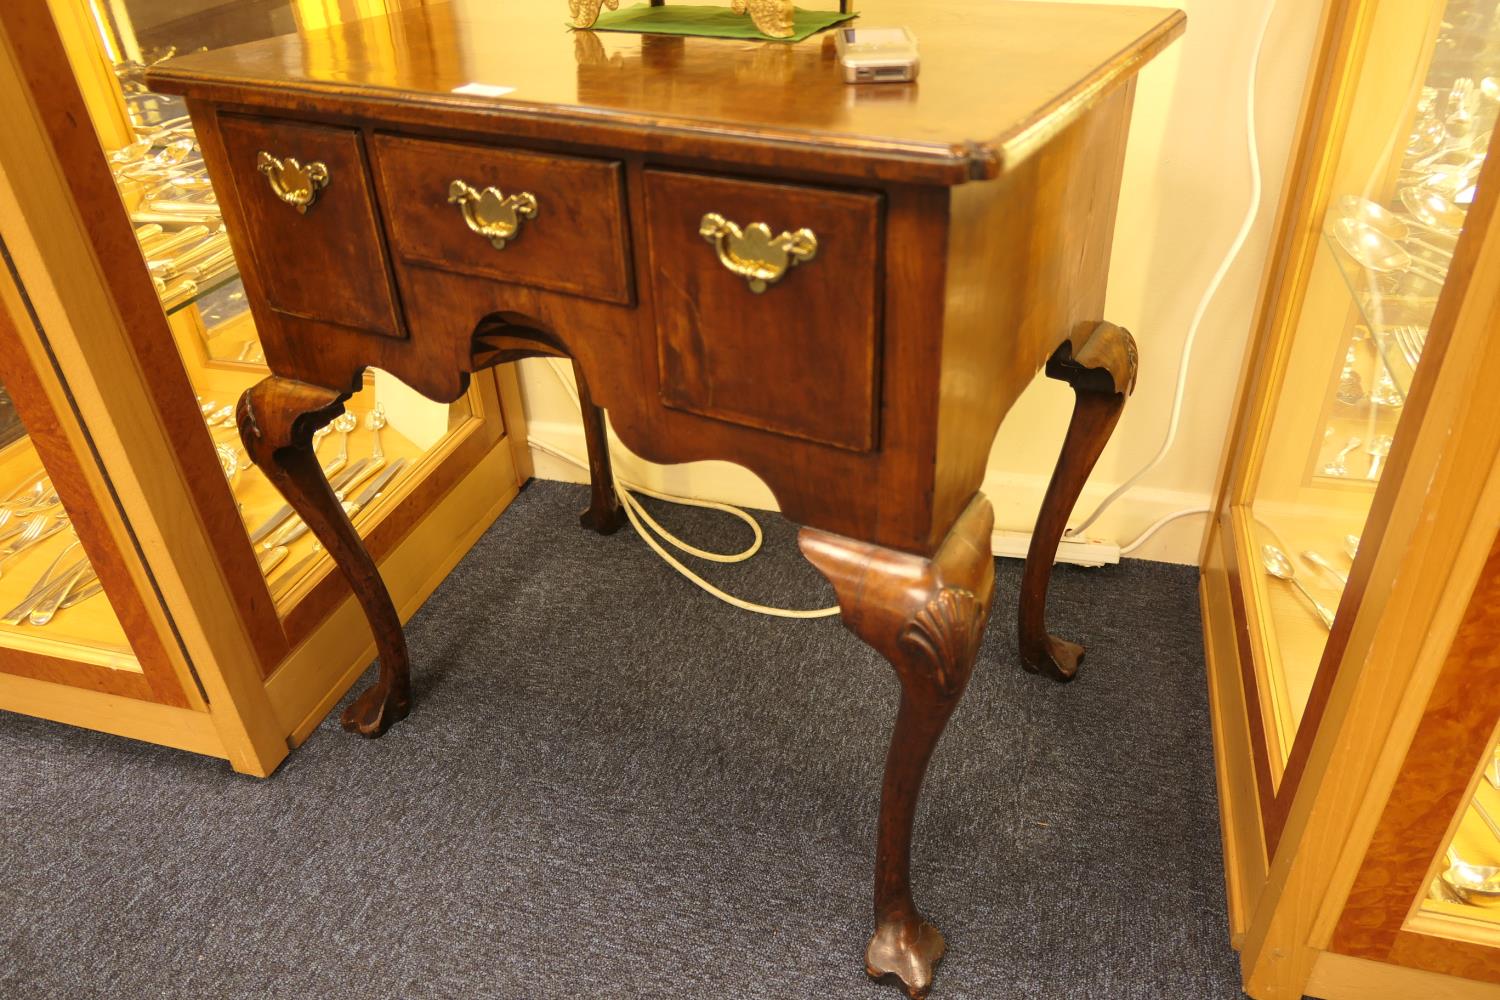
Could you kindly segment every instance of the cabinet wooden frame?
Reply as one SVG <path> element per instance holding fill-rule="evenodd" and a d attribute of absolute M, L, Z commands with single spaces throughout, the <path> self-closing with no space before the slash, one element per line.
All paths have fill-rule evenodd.
<path fill-rule="evenodd" d="M 148 276 L 58 29 L 45 5 L 7 5 L 0 18 L 0 213 L 0 379 L 7 385 L 129 637 L 140 670 L 121 670 L 67 656 L 48 656 L 45 635 L 27 649 L 10 637 L 0 651 L 0 708 L 225 758 L 245 774 L 268 775 L 364 670 L 373 655 L 366 635 L 346 625 L 356 602 L 328 559 L 274 600 L 257 563 L 193 396 L 184 361 Z M 531 472 L 516 378 L 509 365 L 476 376 L 465 396 L 470 410 L 371 513 L 366 535 L 403 617 L 412 613 L 513 497 Z"/>
<path fill-rule="evenodd" d="M 1500 165 L 1487 162 L 1432 323 L 1427 343 L 1300 726 L 1283 762 L 1272 731 L 1273 700 L 1263 688 L 1265 589 L 1251 533 L 1250 501 L 1330 201 L 1338 162 L 1382 0 L 1330 0 L 1325 10 L 1294 157 L 1289 171 L 1202 559 L 1201 589 L 1232 939 L 1240 950 L 1246 992 L 1254 998 L 1492 997 L 1500 980 L 1500 936 L 1481 921 L 1435 916 L 1419 907 L 1472 790 L 1500 719 L 1500 685 L 1487 684 L 1497 632 L 1493 603 L 1500 562 L 1494 555 L 1500 523 L 1500 401 L 1486 383 L 1500 356 L 1493 332 L 1500 317 Z M 1403 9 L 1414 18 L 1442 8 L 1436 1 Z"/>

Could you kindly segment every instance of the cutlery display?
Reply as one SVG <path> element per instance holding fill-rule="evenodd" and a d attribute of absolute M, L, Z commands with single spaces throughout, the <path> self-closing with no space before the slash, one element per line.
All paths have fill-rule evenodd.
<path fill-rule="evenodd" d="M 1360 542 L 1360 536 L 1353 534 L 1346 534 L 1344 537 L 1344 550 L 1351 562 L 1356 558 Z"/>
<path fill-rule="evenodd" d="M 1338 452 L 1332 460 L 1325 464 L 1322 471 L 1325 475 L 1342 477 L 1347 475 L 1346 457 L 1363 442 L 1359 437 L 1350 437 L 1343 448 Z"/>
<path fill-rule="evenodd" d="M 1272 576 L 1290 584 L 1299 592 L 1314 609 L 1325 627 L 1332 629 L 1335 614 L 1318 601 L 1296 576 L 1294 568 L 1284 552 L 1274 545 L 1266 544 L 1262 548 L 1262 560 L 1266 572 Z"/>

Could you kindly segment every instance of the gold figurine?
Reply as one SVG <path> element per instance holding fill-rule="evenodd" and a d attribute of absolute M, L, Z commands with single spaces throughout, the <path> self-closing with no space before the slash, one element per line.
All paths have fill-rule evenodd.
<path fill-rule="evenodd" d="M 792 0 L 731 0 L 731 8 L 735 13 L 743 14 L 748 12 L 757 29 L 767 36 L 781 38 L 793 35 L 794 6 Z M 619 0 L 569 0 L 569 7 L 573 25 L 578 28 L 590 28 L 595 24 L 603 6 L 613 10 L 618 9 Z"/>

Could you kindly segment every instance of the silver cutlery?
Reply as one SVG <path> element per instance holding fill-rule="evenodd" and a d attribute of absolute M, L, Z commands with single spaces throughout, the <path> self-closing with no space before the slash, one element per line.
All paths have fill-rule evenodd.
<path fill-rule="evenodd" d="M 1262 559 L 1264 567 L 1270 575 L 1290 584 L 1310 603 L 1326 628 L 1333 628 L 1334 614 L 1314 597 L 1296 576 L 1294 567 L 1283 551 L 1274 545 L 1264 544 L 1262 550 Z"/>
<path fill-rule="evenodd" d="M 0 552 L 0 566 L 20 554 L 33 545 L 69 527 L 67 520 L 56 519 L 49 515 L 39 514 L 29 520 L 17 539 Z"/>
<path fill-rule="evenodd" d="M 349 493 L 380 471 L 385 464 L 384 459 L 371 459 L 362 460 L 334 491 L 336 499 L 342 504 Z M 294 518 L 264 544 L 266 548 L 289 544 L 298 538 L 308 530 L 306 522 L 299 517 Z"/>
<path fill-rule="evenodd" d="M 387 472 L 345 509 L 352 507 L 348 516 L 357 523 L 357 516 L 384 495 L 395 476 L 405 468 L 408 460 L 401 458 L 392 463 Z M 315 542 L 313 548 L 310 552 L 268 585 L 268 589 L 274 594 L 282 592 L 320 558 L 322 551 L 321 545 Z"/>
<path fill-rule="evenodd" d="M 279 545 L 258 555 L 257 560 L 263 575 L 267 574 L 284 560 L 290 552 L 285 545 Z"/>
<path fill-rule="evenodd" d="M 341 505 L 347 516 L 351 519 L 363 509 L 380 497 L 391 481 L 404 470 L 408 460 L 403 458 L 395 461 L 382 473 L 354 500 L 341 500 Z M 288 545 L 302 537 L 309 529 L 305 521 L 298 521 L 295 526 L 277 538 L 284 545 Z M 350 489 L 357 484 L 351 484 Z"/>
<path fill-rule="evenodd" d="M 380 433 L 387 424 L 387 420 L 383 404 L 377 402 L 365 418 L 365 426 L 371 433 L 373 438 L 372 457 L 376 462 L 384 462 L 384 453 Z"/>
<path fill-rule="evenodd" d="M 79 545 L 79 541 L 74 541 L 60 551 L 19 604 L 0 619 L 0 623 L 14 625 L 24 620 L 31 609 L 56 581 L 53 574 L 64 558 Z"/>
<path fill-rule="evenodd" d="M 1355 534 L 1346 534 L 1343 540 L 1345 553 L 1352 562 L 1356 559 L 1360 541 L 1360 536 Z"/>
<path fill-rule="evenodd" d="M 1341 571 L 1329 560 L 1314 550 L 1307 549 L 1300 553 L 1302 559 L 1310 565 L 1325 572 L 1334 579 L 1342 586 L 1348 586 L 1348 576 Z"/>
<path fill-rule="evenodd" d="M 279 528 L 289 518 L 296 514 L 289 504 L 280 508 L 250 534 L 250 541 L 254 544 L 258 544 Z M 336 494 L 354 476 L 359 474 L 368 463 L 370 459 L 362 459 L 329 482 Z"/>
<path fill-rule="evenodd" d="M 1391 338 L 1399 349 L 1402 357 L 1414 371 L 1420 362 L 1421 346 L 1415 335 L 1416 327 L 1407 325 L 1399 325 L 1391 329 Z"/>
<path fill-rule="evenodd" d="M 1359 437 L 1350 437 L 1343 448 L 1323 467 L 1323 474 L 1330 476 L 1347 476 L 1346 460 L 1348 455 L 1363 442 Z"/>
<path fill-rule="evenodd" d="M 6 495 L 0 503 L 7 505 L 24 494 L 34 490 L 43 489 L 48 481 L 48 477 L 45 471 L 41 471 L 27 477 Z"/>
<path fill-rule="evenodd" d="M 32 624 L 47 624 L 58 611 L 69 609 L 99 593 L 103 588 L 97 577 L 97 573 L 86 558 L 72 564 L 44 587 L 34 596 L 23 602 L 1 619 L 0 623 L 13 625 L 28 622 Z M 31 617 L 32 612 L 44 603 L 55 601 L 56 607 L 40 622 Z"/>
<path fill-rule="evenodd" d="M 28 612 L 27 619 L 32 625 L 41 626 L 48 624 L 59 610 L 73 588 L 86 574 L 93 573 L 88 560 L 84 559 L 63 573 L 58 583 L 50 589 L 48 594 L 37 601 L 36 605 Z"/>
<path fill-rule="evenodd" d="M 341 433 L 342 437 L 340 451 L 331 462 L 324 466 L 323 470 L 325 477 L 330 477 L 335 473 L 344 468 L 348 461 L 348 448 L 350 433 L 358 427 L 359 421 L 357 416 L 351 411 L 346 411 L 332 422 L 332 429 Z"/>

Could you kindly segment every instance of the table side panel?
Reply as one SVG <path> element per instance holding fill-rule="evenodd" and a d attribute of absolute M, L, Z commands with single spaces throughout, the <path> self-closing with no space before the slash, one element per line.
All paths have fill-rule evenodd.
<path fill-rule="evenodd" d="M 996 180 L 952 188 L 948 278 L 944 316 L 942 398 L 938 426 L 935 531 L 956 518 L 982 482 L 995 435 L 1003 418 L 1055 349 L 1069 337 L 1079 346 L 1104 315 L 1105 294 L 1134 88 L 1133 79 L 1008 175 Z"/>

